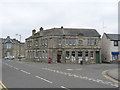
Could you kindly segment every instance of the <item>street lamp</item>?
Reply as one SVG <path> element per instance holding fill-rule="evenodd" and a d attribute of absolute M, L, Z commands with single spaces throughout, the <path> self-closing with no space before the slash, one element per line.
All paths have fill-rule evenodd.
<path fill-rule="evenodd" d="M 21 54 L 21 46 L 19 44 L 19 61 L 21 61 L 21 56 L 20 58 Z M 19 34 L 17 34 L 15 35 L 20 37 L 20 44 L 21 42 L 21 35 Z"/>

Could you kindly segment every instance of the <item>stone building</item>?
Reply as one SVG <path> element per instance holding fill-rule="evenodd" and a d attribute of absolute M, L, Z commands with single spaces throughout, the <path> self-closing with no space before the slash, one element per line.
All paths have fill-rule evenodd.
<path fill-rule="evenodd" d="M 83 60 L 84 63 L 101 63 L 101 51 L 100 42 L 101 42 L 100 38 L 100 34 L 94 29 L 88 29 L 70 28 L 62 28 L 64 27 L 58 28 L 53 28 L 45 30 L 44 31 L 42 27 L 41 26 L 40 31 L 36 32 L 36 30 L 32 30 L 32 36 L 28 37 L 26 40 L 25 46 L 26 56 L 27 59 L 30 60 L 38 61 L 43 62 L 48 62 L 49 57 L 51 57 L 52 61 L 52 63 L 60 63 L 58 62 L 67 63 L 81 63 L 78 61 Z"/>
<path fill-rule="evenodd" d="M 0 59 L 2 59 L 2 38 L 0 38 Z"/>
<path fill-rule="evenodd" d="M 19 43 L 21 42 L 15 39 L 11 39 L 8 35 L 7 38 L 3 39 L 2 40 L 2 58 L 8 57 L 11 56 L 15 56 L 13 57 L 18 58 L 19 54 L 22 56 L 25 56 L 25 52 L 24 45 L 26 44 L 22 43 Z"/>
<path fill-rule="evenodd" d="M 105 62 L 112 63 L 120 61 L 120 47 L 119 49 L 120 45 L 120 34 L 108 34 L 104 33 L 102 37 L 102 61 Z"/>

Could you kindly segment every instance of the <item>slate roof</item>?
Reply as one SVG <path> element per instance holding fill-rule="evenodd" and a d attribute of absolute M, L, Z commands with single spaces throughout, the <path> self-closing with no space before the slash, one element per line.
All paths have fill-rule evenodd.
<path fill-rule="evenodd" d="M 100 37 L 101 35 L 94 29 L 89 29 L 75 28 L 53 28 L 49 29 L 43 30 L 41 35 L 44 36 L 52 36 L 56 35 L 54 36 L 60 35 L 73 36 L 74 35 L 75 36 L 79 35 L 87 37 Z M 38 36 L 39 38 L 40 34 L 40 30 L 38 33 L 37 31 L 34 35 L 35 37 Z M 26 40 L 32 38 L 32 36 L 31 36 L 27 38 L 26 39 Z"/>
<path fill-rule="evenodd" d="M 3 44 L 7 43 L 20 44 L 21 44 L 20 41 L 16 40 L 17 39 L 12 39 L 8 36 L 7 38 L 3 39 L 2 38 L 2 42 Z"/>
<path fill-rule="evenodd" d="M 83 29 L 69 28 L 62 28 L 64 29 L 58 28 L 51 28 L 53 29 L 44 30 L 43 32 L 43 36 L 52 35 L 82 35 L 88 37 L 98 37 L 101 35 L 94 29 Z"/>
<path fill-rule="evenodd" d="M 106 34 L 107 37 L 111 40 L 120 40 L 120 34 Z"/>

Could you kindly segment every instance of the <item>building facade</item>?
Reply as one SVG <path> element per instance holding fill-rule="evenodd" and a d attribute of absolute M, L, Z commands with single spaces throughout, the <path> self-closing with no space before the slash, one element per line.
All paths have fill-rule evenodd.
<path fill-rule="evenodd" d="M 80 62 L 82 59 L 84 63 L 101 63 L 101 55 L 100 38 L 100 34 L 94 29 L 86 29 L 68 28 L 62 28 L 64 27 L 59 28 L 55 28 L 44 30 L 41 26 L 40 31 L 36 32 L 36 30 L 32 30 L 32 36 L 26 39 L 25 47 L 26 53 L 26 58 L 29 60 L 33 60 L 43 62 L 48 62 L 50 56 L 52 63 L 60 63 L 58 62 L 65 63 L 80 63 Z"/>
<path fill-rule="evenodd" d="M 16 58 L 18 58 L 19 55 L 24 56 L 25 56 L 25 52 L 24 45 L 26 44 L 22 43 L 19 43 L 21 42 L 15 39 L 11 39 L 8 35 L 7 38 L 3 39 L 2 40 L 2 58 L 13 56 Z"/>
<path fill-rule="evenodd" d="M 105 62 L 110 62 L 108 63 L 116 62 L 120 61 L 120 48 L 119 50 L 120 44 L 120 35 L 118 34 L 108 34 L 104 33 L 102 37 L 102 61 Z"/>
<path fill-rule="evenodd" d="M 2 38 L 0 38 L 0 59 L 2 59 Z"/>

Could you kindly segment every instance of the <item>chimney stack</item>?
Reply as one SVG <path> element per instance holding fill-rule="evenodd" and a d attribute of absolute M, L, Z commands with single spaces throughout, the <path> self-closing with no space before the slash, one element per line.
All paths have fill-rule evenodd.
<path fill-rule="evenodd" d="M 34 28 L 32 31 L 32 35 L 33 37 L 36 31 Z"/>
<path fill-rule="evenodd" d="M 63 29 L 63 26 L 61 26 L 61 29 Z"/>
<path fill-rule="evenodd" d="M 44 27 L 40 27 L 39 31 L 40 29 L 40 36 L 42 36 L 43 28 Z"/>
<path fill-rule="evenodd" d="M 44 28 L 40 27 L 40 31 L 43 31 L 43 29 Z"/>

